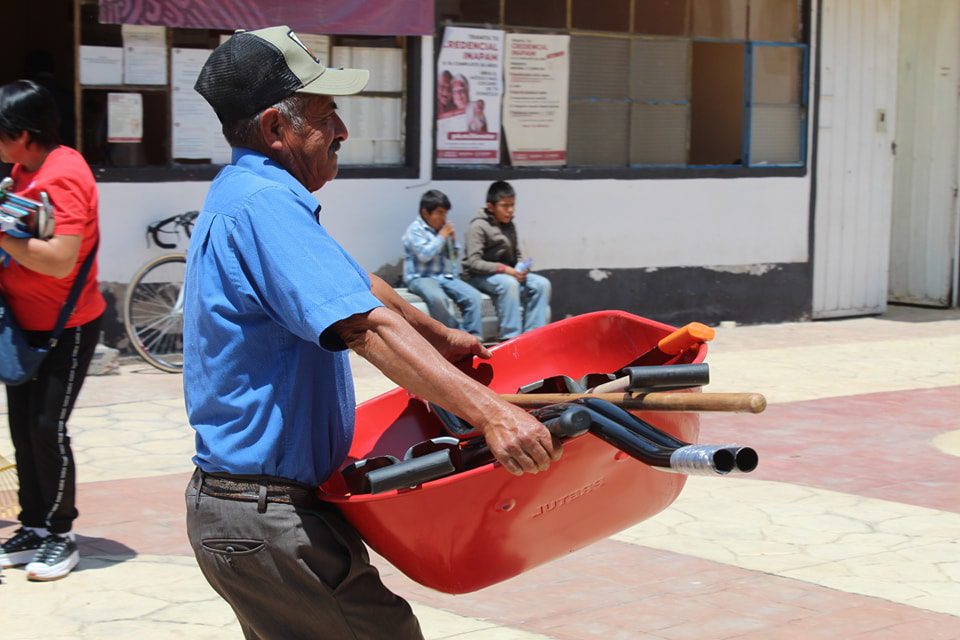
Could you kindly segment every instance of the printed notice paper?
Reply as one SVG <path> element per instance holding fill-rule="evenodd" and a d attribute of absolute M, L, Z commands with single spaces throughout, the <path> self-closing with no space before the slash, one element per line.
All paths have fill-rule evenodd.
<path fill-rule="evenodd" d="M 167 61 L 166 32 L 164 27 L 129 25 L 121 25 L 124 52 L 123 65 L 124 84 L 154 85 L 162 85 L 167 83 Z"/>
<path fill-rule="evenodd" d="M 118 85 L 123 83 L 123 49 L 119 47 L 91 46 L 84 45 L 79 47 L 79 76 L 81 85 Z"/>
<path fill-rule="evenodd" d="M 184 49 L 174 48 L 171 53 L 171 77 L 173 129 L 172 134 L 172 154 L 174 158 L 187 159 L 210 159 L 212 163 L 227 163 L 230 159 L 230 149 L 222 135 L 220 123 L 209 104 L 194 90 L 193 86 L 202 67 L 211 52 L 205 49 Z"/>
<path fill-rule="evenodd" d="M 111 143 L 132 143 L 141 142 L 143 134 L 143 116 L 142 95 L 138 93 L 112 93 L 108 93 L 108 120 L 107 141 Z"/>
<path fill-rule="evenodd" d="M 569 35 L 508 34 L 506 40 L 505 82 L 506 86 L 503 115 L 505 135 L 512 165 L 564 165 L 566 161 L 569 73 Z"/>

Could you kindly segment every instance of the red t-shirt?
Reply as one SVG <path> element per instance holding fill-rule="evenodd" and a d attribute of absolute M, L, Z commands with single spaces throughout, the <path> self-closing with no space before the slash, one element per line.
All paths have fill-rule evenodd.
<path fill-rule="evenodd" d="M 39 201 L 41 191 L 46 191 L 54 208 L 55 222 L 55 235 L 78 235 L 83 237 L 77 263 L 69 276 L 61 279 L 41 274 L 26 268 L 13 260 L 7 268 L 0 267 L 0 290 L 10 306 L 19 325 L 26 330 L 53 330 L 56 320 L 83 263 L 98 236 L 98 194 L 93 174 L 81 154 L 69 147 L 60 146 L 50 152 L 37 172 L 27 172 L 20 163 L 13 167 L 11 175 L 14 181 L 13 193 Z M 92 321 L 104 312 L 106 305 L 97 283 L 97 263 L 95 258 L 85 284 L 66 327 L 76 327 Z"/>

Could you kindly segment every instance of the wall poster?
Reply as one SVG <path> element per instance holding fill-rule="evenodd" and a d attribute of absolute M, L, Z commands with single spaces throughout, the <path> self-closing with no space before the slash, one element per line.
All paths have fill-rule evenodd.
<path fill-rule="evenodd" d="M 503 87 L 503 31 L 448 26 L 444 31 L 443 42 L 437 64 L 436 107 L 436 155 L 438 164 L 498 164 L 500 160 L 500 111 Z"/>
<path fill-rule="evenodd" d="M 570 37 L 565 35 L 509 34 L 506 38 L 505 59 L 505 89 L 503 115 L 504 128 L 511 164 L 516 165 L 560 166 L 566 163 L 569 80 L 569 55 Z"/>

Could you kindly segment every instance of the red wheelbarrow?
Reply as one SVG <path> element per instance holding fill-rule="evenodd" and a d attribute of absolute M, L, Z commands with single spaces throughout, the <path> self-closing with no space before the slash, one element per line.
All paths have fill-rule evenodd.
<path fill-rule="evenodd" d="M 376 494 L 351 495 L 342 474 L 336 473 L 320 487 L 320 497 L 337 505 L 369 545 L 417 583 L 452 595 L 471 592 L 507 579 L 611 535 L 659 513 L 674 501 L 684 486 L 686 475 L 662 472 L 633 458 L 601 439 L 585 434 L 565 441 L 563 457 L 544 473 L 516 477 L 493 462 L 405 489 Z M 500 393 L 511 394 L 533 381 L 562 376 L 578 379 L 592 373 L 617 371 L 635 361 L 676 328 L 623 312 L 612 311 L 591 313 L 559 321 L 495 347 L 491 360 L 461 364 L 461 369 Z M 399 388 L 357 406 L 355 435 L 346 465 L 379 456 L 401 457 L 412 444 L 446 434 L 440 419 L 425 403 Z M 699 415 L 691 412 L 631 412 L 673 437 L 693 444 L 699 433 Z M 679 363 L 701 363 L 707 354 L 703 343 L 681 354 Z"/>

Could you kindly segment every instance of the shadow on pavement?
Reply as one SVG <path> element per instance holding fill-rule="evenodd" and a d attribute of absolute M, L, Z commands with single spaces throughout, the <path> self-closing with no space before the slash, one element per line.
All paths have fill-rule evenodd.
<path fill-rule="evenodd" d="M 960 308 L 937 308 L 898 304 L 889 304 L 885 313 L 877 317 L 883 320 L 916 323 L 946 321 L 960 319 Z"/>
<path fill-rule="evenodd" d="M 76 539 L 80 553 L 80 562 L 75 571 L 100 569 L 136 558 L 139 554 L 135 550 L 122 543 L 106 538 L 86 536 L 77 534 Z M 6 519 L 0 519 L 0 531 L 9 528 L 20 525 L 17 521 Z"/>
<path fill-rule="evenodd" d="M 83 560 L 84 556 L 109 556 L 113 562 L 120 562 L 135 558 L 139 554 L 135 550 L 120 542 L 106 538 L 85 536 L 77 534 L 76 539 L 81 555 L 81 569 L 84 565 Z M 95 568 L 102 568 L 102 566 L 98 566 Z"/>

